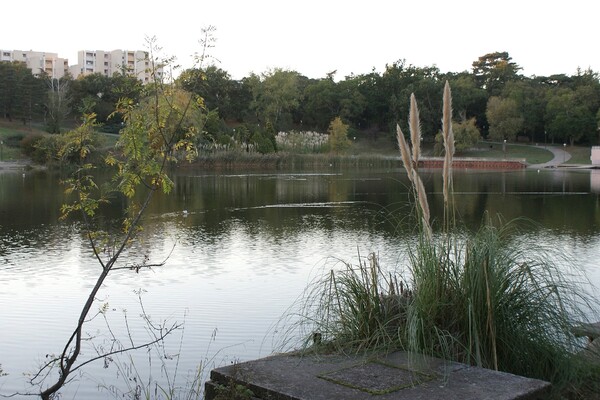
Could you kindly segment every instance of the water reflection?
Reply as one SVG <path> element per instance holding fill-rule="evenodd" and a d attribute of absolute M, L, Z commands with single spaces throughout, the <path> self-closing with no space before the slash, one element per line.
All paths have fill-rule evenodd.
<path fill-rule="evenodd" d="M 138 263 L 146 256 L 157 262 L 169 257 L 166 266 L 138 273 L 122 270 L 109 277 L 97 305 L 108 301 L 115 329 L 123 324 L 123 308 L 129 312 L 134 333 L 143 336 L 144 330 L 133 317 L 140 312 L 133 290 L 146 289 L 145 307 L 154 318 L 186 319 L 180 371 L 193 371 L 202 359 L 218 355 L 215 362 L 250 359 L 269 354 L 274 348 L 273 327 L 314 275 L 337 259 L 356 261 L 357 253 L 377 252 L 387 268 L 406 268 L 403 253 L 413 231 L 408 180 L 401 170 L 368 170 L 351 172 L 222 174 L 187 171 L 176 174 L 173 194 L 156 196 L 149 209 L 140 241 L 122 257 L 122 266 Z M 3 306 L 0 326 L 7 327 L 0 342 L 0 363 L 10 375 L 0 380 L 1 394 L 27 387 L 21 372 L 32 370 L 47 353 L 59 351 L 99 267 L 77 222 L 58 222 L 59 207 L 66 200 L 56 175 L 47 174 L 0 174 L 0 302 Z M 598 171 L 543 171 L 455 171 L 454 179 L 456 210 L 468 230 L 476 228 L 486 212 L 503 215 L 506 220 L 525 216 L 540 224 L 529 228 L 514 239 L 560 247 L 579 262 L 594 282 L 600 283 L 600 272 L 595 262 L 600 256 Z M 94 382 L 118 382 L 114 369 L 93 365 L 87 376 L 74 386 L 80 396 L 91 399 L 107 397 Z M 434 220 L 442 218 L 442 181 L 439 171 L 422 171 Z M 120 199 L 104 210 L 104 226 L 119 226 L 114 220 L 128 207 L 125 199 Z M 87 327 L 92 334 L 106 330 L 97 320 Z M 176 339 L 173 352 L 179 351 Z"/>

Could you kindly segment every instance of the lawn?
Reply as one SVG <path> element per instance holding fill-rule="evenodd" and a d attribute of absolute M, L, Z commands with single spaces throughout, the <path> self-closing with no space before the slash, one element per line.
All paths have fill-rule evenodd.
<path fill-rule="evenodd" d="M 499 158 L 497 159 L 510 158 L 524 159 L 530 164 L 538 164 L 547 162 L 553 159 L 553 154 L 542 146 L 534 145 L 514 144 L 508 143 L 505 145 L 502 143 L 494 142 L 480 141 L 475 149 L 469 150 L 455 155 L 459 157 L 488 158 Z"/>
<path fill-rule="evenodd" d="M 564 149 L 573 156 L 567 162 L 567 164 L 591 164 L 591 147 L 572 146 L 568 146 Z"/>
<path fill-rule="evenodd" d="M 36 129 L 30 130 L 26 127 L 21 126 L 17 124 L 8 124 L 3 121 L 0 125 L 0 161 L 8 161 L 22 159 L 23 157 L 21 153 L 20 143 L 23 138 L 29 134 L 35 132 Z"/>

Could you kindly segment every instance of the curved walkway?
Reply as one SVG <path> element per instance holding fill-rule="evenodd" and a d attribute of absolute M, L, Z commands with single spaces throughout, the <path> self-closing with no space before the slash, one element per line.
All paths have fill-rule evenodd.
<path fill-rule="evenodd" d="M 540 169 L 543 168 L 554 168 L 562 164 L 571 159 L 571 154 L 561 148 L 557 146 L 547 146 L 546 150 L 553 152 L 553 159 L 545 163 L 528 165 L 528 168 Z"/>

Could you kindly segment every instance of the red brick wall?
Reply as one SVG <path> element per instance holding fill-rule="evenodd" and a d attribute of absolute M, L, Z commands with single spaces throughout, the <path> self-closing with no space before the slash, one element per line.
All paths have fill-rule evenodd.
<path fill-rule="evenodd" d="M 452 162 L 452 168 L 457 169 L 497 169 L 501 170 L 512 169 L 521 169 L 526 167 L 526 163 L 521 160 L 474 159 L 465 159 L 455 158 Z M 443 168 L 444 159 L 440 158 L 434 159 L 423 159 L 419 161 L 419 167 L 424 168 Z"/>

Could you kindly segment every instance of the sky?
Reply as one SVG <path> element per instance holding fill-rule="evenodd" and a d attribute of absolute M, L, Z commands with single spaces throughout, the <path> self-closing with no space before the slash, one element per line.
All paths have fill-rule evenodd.
<path fill-rule="evenodd" d="M 253 73 L 261 74 L 276 68 L 294 70 L 310 78 L 321 78 L 334 70 L 336 80 L 373 71 L 383 72 L 386 65 L 401 60 L 418 67 L 437 66 L 441 72 L 471 71 L 473 61 L 488 53 L 506 50 L 525 76 L 544 76 L 561 73 L 574 76 L 579 68 L 600 72 L 600 0 L 504 0 L 500 1 L 472 0 L 362 0 L 174 0 L 157 2 L 126 0 L 105 0 L 94 2 L 63 0 L 59 3 L 36 0 L 3 2 L 0 26 L 0 49 L 46 51 L 69 59 L 69 65 L 76 64 L 78 50 L 145 50 L 148 37 L 155 37 L 165 56 L 174 56 L 183 68 L 193 68 L 193 54 L 201 52 L 202 27 L 214 26 L 214 46 L 209 53 L 216 65 L 229 73 L 233 79 L 240 79 Z"/>

